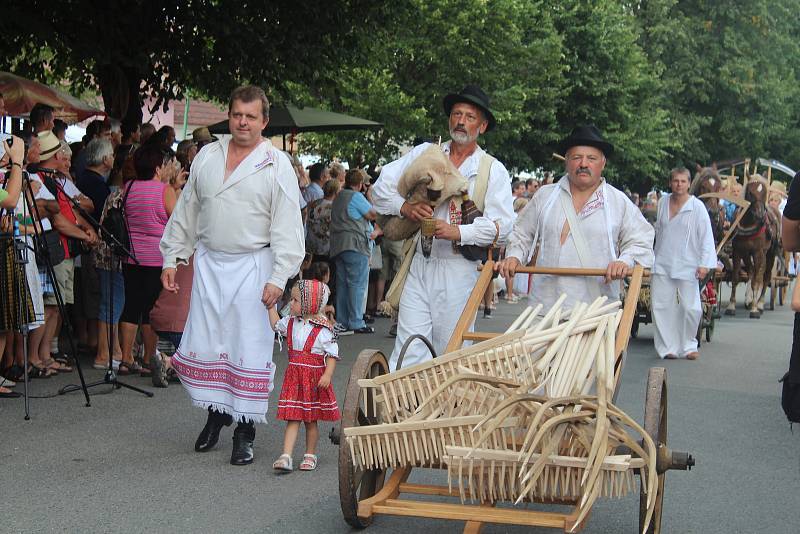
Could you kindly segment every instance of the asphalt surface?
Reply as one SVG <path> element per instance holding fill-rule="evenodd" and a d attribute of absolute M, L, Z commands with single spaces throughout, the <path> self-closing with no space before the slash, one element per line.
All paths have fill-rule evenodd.
<path fill-rule="evenodd" d="M 275 476 L 270 465 L 281 449 L 282 427 L 279 421 L 257 429 L 255 464 L 243 468 L 229 465 L 232 429 L 225 429 L 216 450 L 205 454 L 194 453 L 192 445 L 205 420 L 204 411 L 192 407 L 179 384 L 163 389 L 149 388 L 149 378 L 125 377 L 126 382 L 155 391 L 153 399 L 125 389 L 111 391 L 110 385 L 91 388 L 92 407 L 86 407 L 81 393 L 31 400 L 31 421 L 24 421 L 22 400 L 0 399 L 0 532 L 217 532 L 340 533 L 352 531 L 341 516 L 338 492 L 337 448 L 324 438 L 320 444 L 320 465 L 316 472 Z M 666 478 L 663 531 L 677 533 L 797 533 L 800 504 L 800 427 L 793 434 L 780 408 L 778 379 L 786 372 L 791 342 L 792 315 L 787 306 L 765 314 L 760 320 L 749 319 L 741 305 L 737 316 L 719 321 L 712 344 L 703 344 L 699 361 L 660 361 L 652 347 L 653 325 L 643 325 L 629 348 L 617 404 L 641 423 L 648 368 L 662 365 L 668 369 L 670 447 L 692 452 L 698 464 L 691 472 L 669 472 Z M 584 533 L 636 532 L 638 523 L 638 493 L 619 500 L 598 500 Z M 377 319 L 375 335 L 357 335 L 341 339 L 342 362 L 337 366 L 334 386 L 341 405 L 351 365 L 360 351 L 367 347 L 390 352 L 394 340 L 386 336 L 389 320 Z M 423 519 L 378 516 L 368 532 L 436 531 L 441 534 L 461 532 L 464 523 Z M 502 302 L 491 320 L 478 319 L 478 330 L 501 331 L 523 308 L 523 304 L 509 305 Z M 45 396 L 78 379 L 77 373 L 32 382 L 32 393 Z M 417 469 L 411 481 L 443 481 L 441 472 Z M 488 524 L 484 533 L 550 531 Z M 84 364 L 87 380 L 99 380 L 103 374 Z M 274 421 L 278 391 L 273 394 L 269 418 Z M 285 355 L 276 354 L 281 380 Z M 301 461 L 302 449 L 297 446 L 294 463 Z M 320 425 L 325 436 L 332 425 Z"/>

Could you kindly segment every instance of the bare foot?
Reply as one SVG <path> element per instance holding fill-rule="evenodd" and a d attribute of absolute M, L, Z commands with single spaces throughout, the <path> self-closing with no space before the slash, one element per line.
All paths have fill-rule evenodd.
<path fill-rule="evenodd" d="M 694 351 L 692 352 L 691 352 L 686 355 L 687 359 L 691 360 L 695 360 L 699 358 L 699 352 L 695 351 Z"/>

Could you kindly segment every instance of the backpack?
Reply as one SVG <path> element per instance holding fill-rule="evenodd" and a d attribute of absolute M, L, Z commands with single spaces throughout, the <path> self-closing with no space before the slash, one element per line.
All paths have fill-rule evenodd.
<path fill-rule="evenodd" d="M 800 423 L 800 313 L 795 313 L 792 350 L 790 362 L 790 368 L 780 381 L 783 385 L 782 386 L 781 405 L 790 423 Z"/>
<path fill-rule="evenodd" d="M 128 225 L 125 210 L 125 205 L 127 197 L 132 187 L 133 181 L 130 181 L 119 204 L 112 203 L 108 208 L 101 224 L 105 231 L 116 239 L 127 250 L 132 251 Z M 115 253 L 120 256 L 125 256 L 124 252 L 116 249 Z M 107 239 L 107 244 L 112 248 L 116 244 Z"/>

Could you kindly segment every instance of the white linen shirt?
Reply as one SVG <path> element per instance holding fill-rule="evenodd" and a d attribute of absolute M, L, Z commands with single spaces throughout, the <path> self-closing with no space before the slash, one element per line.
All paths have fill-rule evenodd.
<path fill-rule="evenodd" d="M 506 249 L 506 257 L 515 257 L 525 266 L 535 251 L 535 240 L 539 241 L 540 249 L 537 259 L 537 266 L 548 267 L 577 268 L 581 267 L 606 269 L 611 261 L 622 261 L 632 268 L 635 262 L 649 269 L 653 264 L 653 228 L 644 218 L 641 212 L 626 195 L 603 180 L 601 184 L 576 216 L 588 248 L 591 265 L 581 265 L 571 231 L 563 245 L 559 241 L 567 217 L 559 200 L 554 194 L 559 187 L 571 196 L 568 177 L 564 175 L 558 183 L 543 186 L 519 214 Z M 578 302 L 592 302 L 597 296 L 604 295 L 617 300 L 621 294 L 619 282 L 605 283 L 603 277 L 564 277 L 537 274 L 532 277 L 532 290 L 529 298 L 531 305 L 543 304 L 543 312 L 547 312 L 563 292 L 567 295 L 564 305 L 565 309 L 570 309 Z M 615 251 L 610 250 L 609 230 Z"/>
<path fill-rule="evenodd" d="M 288 325 L 290 320 L 294 318 L 294 323 L 292 331 L 292 346 L 293 350 L 302 351 L 308 338 L 316 325 L 315 324 L 300 317 L 284 316 L 275 324 L 275 331 L 285 338 L 288 336 Z M 328 357 L 332 357 L 337 360 L 340 360 L 339 351 L 337 340 L 333 332 L 329 328 L 322 327 L 311 349 L 312 354 Z"/>
<path fill-rule="evenodd" d="M 673 218 L 669 218 L 669 202 L 670 194 L 664 194 L 659 202 L 655 227 L 656 237 L 654 273 L 680 280 L 695 280 L 697 267 L 715 269 L 717 265 L 717 258 L 712 228 L 706 208 L 702 201 L 691 195 Z"/>
<path fill-rule="evenodd" d="M 499 229 L 498 244 L 505 243 L 513 225 L 514 216 L 509 174 L 503 164 L 496 160 L 491 165 L 482 218 L 477 217 L 472 225 L 459 225 L 461 240 L 459 244 L 468 245 L 488 246 L 492 244 L 497 233 L 494 221 L 498 223 Z M 383 166 L 379 179 L 371 189 L 372 201 L 377 212 L 382 214 L 400 216 L 400 210 L 406 199 L 397 192 L 397 185 L 401 176 L 408 166 L 432 144 L 424 143 L 415 147 L 401 158 Z M 469 186 L 468 193 L 473 195 L 480 160 L 485 151 L 478 146 L 475 151 L 464 161 L 458 169 L 468 182 Z M 435 257 L 450 257 L 459 256 L 447 240 L 434 239 L 431 255 Z M 434 210 L 434 218 L 449 222 L 449 202 L 444 202 Z M 450 153 L 450 141 L 441 146 L 446 155 Z"/>
<path fill-rule="evenodd" d="M 273 250 L 274 264 L 269 283 L 284 289 L 288 279 L 297 273 L 305 254 L 303 228 L 300 210 L 300 192 L 295 172 L 288 157 L 265 140 L 252 151 L 224 181 L 229 138 L 204 146 L 194 159 L 188 180 L 165 229 L 160 246 L 164 261 L 163 268 L 175 267 L 178 262 L 186 264 L 199 241 L 209 250 L 232 254 L 253 252 L 270 245 Z"/>
<path fill-rule="evenodd" d="M 31 173 L 29 174 L 31 181 L 39 182 L 40 186 L 38 193 L 34 196 L 36 200 L 42 199 L 45 200 L 55 200 L 54 196 L 44 185 L 38 174 Z M 51 222 L 44 209 L 39 208 L 38 213 L 41 218 L 42 231 L 47 231 L 52 229 Z"/>

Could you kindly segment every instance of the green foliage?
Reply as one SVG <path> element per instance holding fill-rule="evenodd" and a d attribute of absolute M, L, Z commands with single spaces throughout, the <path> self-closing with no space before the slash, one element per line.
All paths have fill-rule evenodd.
<path fill-rule="evenodd" d="M 274 95 L 286 96 L 287 81 L 297 80 L 312 88 L 332 83 L 333 68 L 346 57 L 356 57 L 361 43 L 355 28 L 368 30 L 383 14 L 382 9 L 370 9 L 373 3 L 366 0 L 341 0 L 334 2 L 278 2 L 267 0 L 230 1 L 212 0 L 130 0 L 126 2 L 98 2 L 90 0 L 61 0 L 55 9 L 52 1 L 28 0 L 7 5 L 0 21 L 0 67 L 38 80 L 69 79 L 77 89 L 99 86 L 108 110 L 114 117 L 139 110 L 142 95 L 156 95 L 161 105 L 181 96 L 189 88 L 208 97 L 225 100 L 233 88 L 245 82 L 259 83 Z"/>
<path fill-rule="evenodd" d="M 303 135 L 301 149 L 363 166 L 388 162 L 416 139 L 448 138 L 441 98 L 471 82 L 479 85 L 489 94 L 499 125 L 479 142 L 512 170 L 561 169 L 551 156 L 559 139 L 580 123 L 594 122 L 618 148 L 605 173 L 616 183 L 644 190 L 654 183 L 663 186 L 670 167 L 738 157 L 772 157 L 800 167 L 800 86 L 794 62 L 800 53 L 796 21 L 800 0 L 642 0 L 635 2 L 616 0 L 362 0 L 295 2 L 210 0 L 101 2 L 86 0 L 63 0 L 56 11 L 44 0 L 9 3 L 0 22 L 0 68 L 43 81 L 71 81 L 73 93 L 100 88 L 109 111 L 118 116 L 136 110 L 142 94 L 156 94 L 165 103 L 186 93 L 224 101 L 232 88 L 246 81 L 264 86 L 273 100 L 330 109 L 382 122 L 382 130 Z"/>
<path fill-rule="evenodd" d="M 489 94 L 499 126 L 480 142 L 512 168 L 531 168 L 543 152 L 541 143 L 527 143 L 529 139 L 550 140 L 555 122 L 554 105 L 559 93 L 561 71 L 560 44 L 547 11 L 540 2 L 505 0 L 482 2 L 466 0 L 412 0 L 396 5 L 389 20 L 370 37 L 367 58 L 343 66 L 335 88 L 318 96 L 329 102 L 332 109 L 350 113 L 383 123 L 387 129 L 379 133 L 339 133 L 304 137 L 304 146 L 329 157 L 338 156 L 352 162 L 381 163 L 396 156 L 399 148 L 417 138 L 449 139 L 442 101 L 446 94 L 459 91 L 466 83 L 477 83 Z"/>

